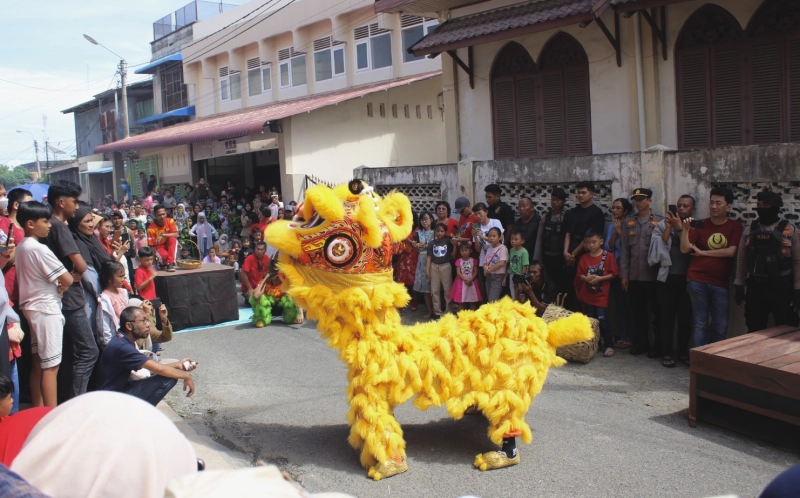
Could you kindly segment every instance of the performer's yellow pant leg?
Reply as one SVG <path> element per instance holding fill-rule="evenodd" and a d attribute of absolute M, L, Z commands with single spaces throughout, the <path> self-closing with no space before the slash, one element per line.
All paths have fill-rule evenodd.
<path fill-rule="evenodd" d="M 360 461 L 363 466 L 368 469 L 368 476 L 376 480 L 392 476 L 407 471 L 407 466 L 405 448 L 405 442 L 402 435 L 402 430 L 385 401 L 376 398 L 372 398 L 361 392 L 351 398 L 351 408 L 348 417 L 351 427 L 349 442 L 353 447 L 361 449 Z"/>

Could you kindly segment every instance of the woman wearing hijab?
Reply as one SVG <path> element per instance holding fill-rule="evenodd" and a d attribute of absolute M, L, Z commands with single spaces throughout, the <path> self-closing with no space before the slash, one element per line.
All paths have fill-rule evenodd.
<path fill-rule="evenodd" d="M 195 225 L 197 224 L 197 219 L 199 214 L 202 210 L 202 206 L 198 203 L 193 205 L 193 213 L 191 217 L 192 224 Z"/>
<path fill-rule="evenodd" d="M 208 251 L 213 245 L 213 239 L 217 232 L 215 228 L 207 221 L 205 213 L 201 211 L 198 215 L 198 223 L 193 226 L 190 231 L 190 235 L 195 236 L 200 252 L 200 259 L 204 258 L 208 255 Z"/>
<path fill-rule="evenodd" d="M 94 230 L 95 225 L 102 220 L 102 216 L 93 214 L 90 206 L 85 204 L 79 206 L 74 217 L 68 220 L 68 225 L 81 255 L 87 264 L 87 269 L 83 274 L 81 281 L 85 296 L 87 316 L 90 317 L 90 323 L 96 333 L 94 316 L 97 308 L 98 297 L 102 291 L 99 278 L 99 270 L 104 262 L 111 261 L 111 257 L 95 235 Z"/>
<path fill-rule="evenodd" d="M 215 243 L 217 255 L 221 257 L 227 257 L 231 249 L 231 244 L 228 239 L 228 235 L 222 234 L 219 239 L 216 245 Z"/>
<path fill-rule="evenodd" d="M 173 217 L 176 223 L 179 233 L 186 225 L 186 221 L 189 217 L 189 215 L 185 210 L 185 204 L 181 203 L 177 205 L 176 211 Z"/>
<path fill-rule="evenodd" d="M 157 409 L 141 399 L 117 392 L 97 391 L 78 396 L 55 408 L 36 425 L 12 465 L 12 470 L 41 491 L 54 498 L 82 497 L 87 498 L 113 497 L 118 498 L 160 498 L 164 496 L 166 486 L 172 479 L 197 472 L 197 458 L 192 446 L 170 420 Z"/>

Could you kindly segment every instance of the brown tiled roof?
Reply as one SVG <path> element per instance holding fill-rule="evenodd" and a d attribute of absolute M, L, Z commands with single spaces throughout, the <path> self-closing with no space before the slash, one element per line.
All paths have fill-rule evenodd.
<path fill-rule="evenodd" d="M 526 3 L 482 12 L 454 19 L 442 24 L 433 32 L 412 46 L 409 51 L 417 55 L 436 53 L 436 48 L 500 33 L 518 28 L 522 28 L 550 21 L 555 21 L 578 16 L 590 16 L 595 5 L 599 3 L 608 3 L 596 0 L 535 0 Z M 469 43 L 462 46 L 474 44 Z"/>

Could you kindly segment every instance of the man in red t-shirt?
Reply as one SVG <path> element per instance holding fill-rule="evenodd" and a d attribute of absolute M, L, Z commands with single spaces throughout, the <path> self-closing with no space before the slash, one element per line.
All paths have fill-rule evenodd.
<path fill-rule="evenodd" d="M 269 270 L 270 259 L 266 254 L 266 243 L 260 240 L 255 247 L 255 252 L 245 258 L 244 263 L 240 271 L 241 289 L 246 305 L 248 298 L 252 292 L 266 276 Z"/>
<path fill-rule="evenodd" d="M 687 273 L 687 289 L 692 303 L 693 321 L 693 336 L 695 348 L 727 338 L 729 307 L 729 277 L 736 260 L 737 248 L 743 232 L 743 226 L 738 222 L 727 217 L 732 207 L 733 194 L 729 189 L 715 188 L 710 191 L 709 209 L 711 216 L 691 227 L 693 221 L 692 217 L 682 221 L 674 222 L 674 227 L 681 235 L 681 252 L 693 255 Z M 708 320 L 710 314 L 712 319 L 711 337 L 708 333 Z"/>
<path fill-rule="evenodd" d="M 177 245 L 178 233 L 177 227 L 174 220 L 167 217 L 165 206 L 159 204 L 154 208 L 155 222 L 150 225 L 147 230 L 148 240 L 148 244 L 161 257 L 161 263 L 165 265 L 165 270 L 169 272 L 175 272 L 174 268 Z"/>

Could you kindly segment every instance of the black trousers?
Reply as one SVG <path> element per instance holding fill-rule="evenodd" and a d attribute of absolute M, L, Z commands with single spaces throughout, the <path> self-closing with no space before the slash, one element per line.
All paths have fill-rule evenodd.
<path fill-rule="evenodd" d="M 688 357 L 688 345 L 692 330 L 692 315 L 691 302 L 686 287 L 686 275 L 668 275 L 667 282 L 657 282 L 657 295 L 660 306 L 661 318 L 661 352 L 663 356 L 675 357 L 675 355 Z M 675 323 L 677 317 L 677 348 L 675 344 Z"/>
<path fill-rule="evenodd" d="M 634 320 L 634 346 L 638 349 L 647 349 L 653 353 L 660 353 L 661 344 L 660 319 L 661 314 L 658 304 L 656 282 L 630 280 L 628 290 L 629 300 Z M 650 318 L 652 312 L 654 319 L 653 323 L 654 335 L 652 344 L 649 340 Z"/>
<path fill-rule="evenodd" d="M 746 289 L 745 318 L 748 331 L 753 332 L 767 328 L 769 313 L 773 314 L 775 325 L 781 325 L 798 326 L 798 313 L 792 309 L 791 302 L 793 290 L 793 282 L 789 279 L 777 282 L 764 282 L 749 277 Z"/>
<path fill-rule="evenodd" d="M 568 279 L 565 267 L 564 257 L 561 255 L 554 256 L 542 255 L 542 262 L 545 268 L 545 273 L 555 285 L 559 294 L 563 293 L 567 293 L 572 286 Z"/>

